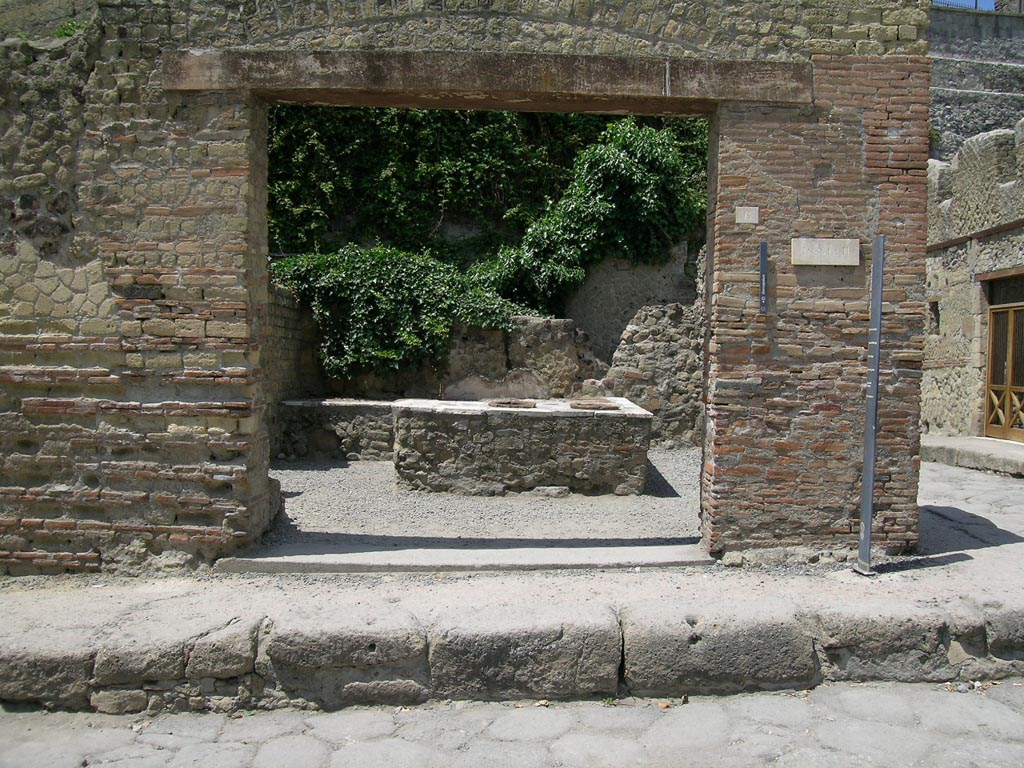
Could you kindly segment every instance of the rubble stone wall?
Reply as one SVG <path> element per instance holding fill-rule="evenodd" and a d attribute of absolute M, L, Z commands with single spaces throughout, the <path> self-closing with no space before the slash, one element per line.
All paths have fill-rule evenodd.
<path fill-rule="evenodd" d="M 975 276 L 1010 268 L 1024 268 L 1024 116 L 1014 128 L 987 132 L 968 139 L 949 163 L 929 162 L 929 242 L 936 247 L 928 253 L 927 285 L 931 311 L 925 350 L 921 421 L 923 431 L 943 435 L 970 436 L 983 434 L 983 408 L 986 372 L 988 303 L 984 286 Z M 978 237 L 973 236 L 1001 225 L 1012 225 L 1008 230 Z"/>
<path fill-rule="evenodd" d="M 494 105 L 573 110 L 586 104 L 713 114 L 715 139 L 709 268 L 708 422 L 702 503 L 706 544 L 715 552 L 750 546 L 852 544 L 856 536 L 859 454 L 855 439 L 862 422 L 868 268 L 793 268 L 787 256 L 791 236 L 890 238 L 878 497 L 878 542 L 898 547 L 916 541 L 917 411 L 922 323 L 928 94 L 927 5 L 919 0 L 806 0 L 798 5 L 738 0 L 720 3 L 523 0 L 413 0 L 375 4 L 337 0 L 245 4 L 178 0 L 97 0 L 90 27 L 66 41 L 4 42 L 0 59 L 0 308 L 0 569 L 16 573 L 118 566 L 132 558 L 180 553 L 184 562 L 213 559 L 259 537 L 278 507 L 269 476 L 268 354 L 272 354 L 266 240 L 266 101 L 380 99 L 377 88 L 407 99 L 401 56 L 423 51 L 529 57 L 545 54 L 616 57 L 592 60 L 592 73 L 619 72 L 610 93 L 576 93 L 596 81 L 576 78 L 553 60 L 484 72 L 452 64 L 431 74 L 437 107 L 478 79 L 532 78 L 535 90 L 502 96 Z M 362 88 L 313 93 L 305 78 L 350 76 L 335 70 L 315 72 L 295 63 L 341 52 L 376 52 L 360 76 Z M 756 242 L 768 238 L 772 253 L 771 312 L 758 313 Z M 269 65 L 230 72 L 202 69 L 203 50 L 233 55 L 243 49 Z M 688 62 L 700 76 L 674 80 L 672 93 L 642 94 Z M 735 223 L 736 205 L 760 205 L 762 225 Z M 192 62 L 197 68 L 176 71 L 164 61 Z M 549 83 L 568 83 L 568 91 L 544 92 Z M 257 88 L 245 78 L 271 78 Z"/>
<path fill-rule="evenodd" d="M 644 492 L 651 421 L 650 414 L 623 400 L 603 399 L 617 408 L 611 411 L 572 410 L 564 401 L 539 401 L 534 408 L 523 409 L 491 407 L 485 403 L 402 400 L 395 404 L 394 462 L 399 483 L 416 490 L 453 492 L 470 495 L 492 495 L 554 488 L 587 494 L 639 495 Z"/>
<path fill-rule="evenodd" d="M 86 23 L 95 11 L 95 0 L 4 0 L 0 8 L 0 39 L 19 36 L 43 36 L 51 34 L 66 22 Z"/>
<path fill-rule="evenodd" d="M 1024 16 L 935 8 L 932 12 L 928 35 L 933 63 L 931 121 L 933 132 L 932 157 L 949 160 L 966 139 L 980 133 L 1013 125 L 1024 112 Z M 1011 0 L 1010 6 L 1020 1 Z"/>
<path fill-rule="evenodd" d="M 394 439 L 393 401 L 355 400 L 341 397 L 285 401 L 277 406 L 277 420 L 273 426 L 273 449 L 276 456 L 282 459 L 314 459 L 340 462 L 350 460 L 383 460 L 392 458 Z"/>
<path fill-rule="evenodd" d="M 641 307 L 625 330 L 608 371 L 602 382 L 609 395 L 626 398 L 653 414 L 652 443 L 659 446 L 700 445 L 703 439 L 704 358 L 703 354 L 705 327 L 703 306 L 672 303 Z"/>
<path fill-rule="evenodd" d="M 570 298 L 565 311 L 588 336 L 593 354 L 606 363 L 610 363 L 621 341 L 624 333 L 638 311 L 643 307 L 676 303 L 691 304 L 696 298 L 694 277 L 686 273 L 687 253 L 685 244 L 675 249 L 671 260 L 663 265 L 634 264 L 622 259 L 606 259 L 591 270 L 582 286 Z"/>

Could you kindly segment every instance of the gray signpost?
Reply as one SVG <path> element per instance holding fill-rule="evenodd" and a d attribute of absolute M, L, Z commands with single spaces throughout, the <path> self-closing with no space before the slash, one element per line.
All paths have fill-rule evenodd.
<path fill-rule="evenodd" d="M 873 244 L 872 272 L 868 348 L 868 384 L 865 408 L 864 448 L 859 553 L 854 570 L 863 575 L 874 575 L 871 565 L 871 540 L 874 511 L 874 493 L 876 458 L 876 441 L 882 313 L 883 281 L 885 254 L 885 235 L 875 237 Z"/>

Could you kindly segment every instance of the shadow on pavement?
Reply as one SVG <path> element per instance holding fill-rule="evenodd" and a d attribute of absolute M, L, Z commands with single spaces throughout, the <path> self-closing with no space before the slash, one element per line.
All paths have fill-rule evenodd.
<path fill-rule="evenodd" d="M 880 574 L 907 572 L 922 569 L 946 566 L 975 559 L 971 555 L 960 552 L 950 554 L 932 556 L 914 557 L 873 565 L 873 569 Z"/>
<path fill-rule="evenodd" d="M 1014 544 L 1024 542 L 1024 537 L 996 526 L 991 520 L 955 507 L 926 505 L 921 508 L 919 553 L 923 555 L 936 555 Z"/>
<path fill-rule="evenodd" d="M 275 542 L 272 538 L 257 548 L 260 555 L 278 555 L 298 553 L 310 555 L 350 552 L 394 551 L 406 549 L 466 549 L 491 550 L 537 548 L 587 548 L 692 545 L 700 543 L 700 536 L 682 537 L 597 537 L 593 538 L 577 537 L 556 538 L 464 537 L 352 534 L 329 532 L 303 531 L 296 529 L 291 520 L 281 520 L 276 533 L 286 537 L 284 542 Z"/>

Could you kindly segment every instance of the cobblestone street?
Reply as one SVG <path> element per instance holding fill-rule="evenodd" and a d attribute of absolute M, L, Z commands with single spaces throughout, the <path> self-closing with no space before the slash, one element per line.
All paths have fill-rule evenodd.
<path fill-rule="evenodd" d="M 549 703 L 436 703 L 414 708 L 355 708 L 332 713 L 313 713 L 290 710 L 239 715 L 193 714 L 154 717 L 32 712 L 0 714 L 0 765 L 4 768 L 56 768 L 90 766 L 143 768 L 201 766 L 220 768 L 356 768 L 577 766 L 581 768 L 683 766 L 887 766 L 1019 766 L 1024 764 L 1024 684 L 1016 680 L 962 692 L 948 685 L 903 684 L 827 685 L 809 692 L 762 693 L 727 697 L 694 697 L 684 705 L 678 700 L 631 699 L 611 704 L 601 702 Z"/>

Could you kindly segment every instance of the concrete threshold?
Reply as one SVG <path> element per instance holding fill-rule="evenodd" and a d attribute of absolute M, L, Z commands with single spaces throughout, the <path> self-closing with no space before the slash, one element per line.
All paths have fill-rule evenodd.
<path fill-rule="evenodd" d="M 277 547 L 270 553 L 220 559 L 214 569 L 222 573 L 361 573 L 523 571 L 573 569 L 626 569 L 713 565 L 714 561 L 699 544 L 672 544 L 666 545 L 623 546 L 531 547 L 510 548 L 498 546 L 463 548 L 441 547 L 371 549 L 355 546 L 317 553 L 302 545 Z"/>

